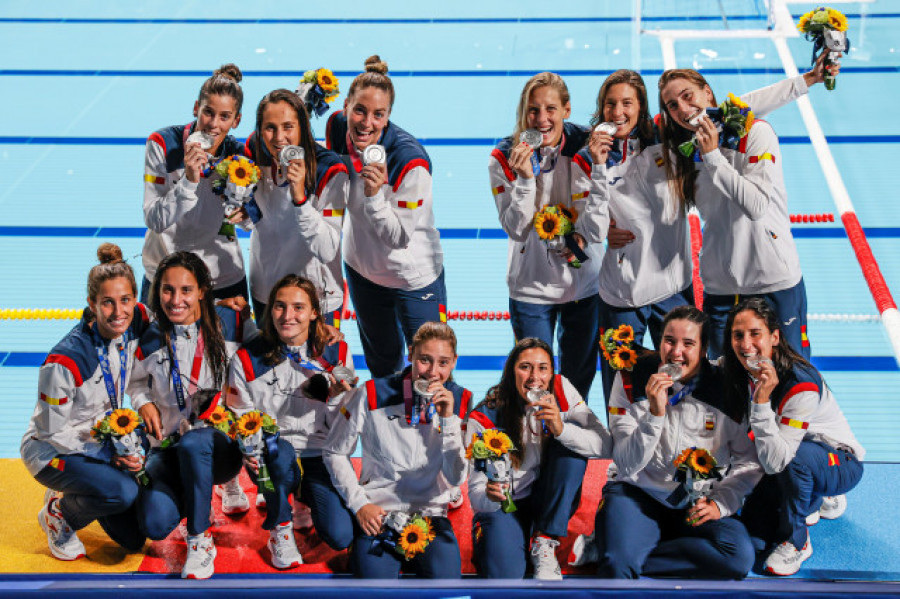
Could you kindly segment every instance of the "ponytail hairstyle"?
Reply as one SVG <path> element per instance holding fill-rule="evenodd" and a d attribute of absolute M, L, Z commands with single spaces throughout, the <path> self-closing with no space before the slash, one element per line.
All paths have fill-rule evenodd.
<path fill-rule="evenodd" d="M 241 113 L 243 98 L 243 91 L 239 84 L 242 79 L 242 72 L 236 65 L 229 63 L 220 67 L 213 72 L 212 76 L 205 81 L 200 89 L 197 101 L 198 105 L 203 105 L 211 95 L 219 95 L 232 97 L 235 101 L 236 111 L 238 115 Z"/>
<path fill-rule="evenodd" d="M 389 107 L 392 108 L 395 100 L 395 92 L 393 84 L 388 74 L 388 65 L 377 55 L 373 55 L 366 59 L 364 65 L 365 71 L 355 77 L 350 86 L 347 96 L 348 100 L 352 99 L 357 92 L 368 87 L 375 87 L 382 90 L 389 95 L 390 101 Z"/>
<path fill-rule="evenodd" d="M 103 283 L 108 280 L 121 277 L 126 279 L 130 284 L 134 297 L 138 296 L 137 286 L 133 269 L 123 259 L 121 247 L 111 243 L 102 243 L 97 250 L 97 256 L 99 263 L 92 267 L 88 274 L 87 285 L 87 296 L 91 301 L 95 300 Z M 89 305 L 87 309 L 88 317 L 88 322 L 93 322 L 95 316 Z"/>
<path fill-rule="evenodd" d="M 548 355 L 553 369 L 553 355 L 552 348 L 545 342 L 537 338 L 532 337 L 519 340 L 508 356 L 503 369 L 500 382 L 489 389 L 484 399 L 475 409 L 483 405 L 489 408 L 497 410 L 498 414 L 496 425 L 508 435 L 515 449 L 510 451 L 511 462 L 514 468 L 518 468 L 524 459 L 525 451 L 522 440 L 527 404 L 524 398 L 520 398 L 516 383 L 515 368 L 520 356 L 524 351 L 537 348 L 542 350 Z M 550 374 L 555 375 L 555 370 Z"/>
<path fill-rule="evenodd" d="M 570 104 L 570 94 L 566 85 L 562 77 L 555 73 L 549 72 L 542 72 L 531 77 L 526 83 L 521 93 L 516 114 L 516 125 L 512 136 L 514 144 L 517 144 L 519 135 L 528 128 L 527 118 L 528 116 L 528 105 L 532 93 L 537 89 L 543 87 L 551 87 L 557 91 L 563 106 Z"/>
<path fill-rule="evenodd" d="M 635 90 L 639 103 L 639 111 L 637 129 L 636 133 L 642 150 L 651 145 L 657 143 L 652 119 L 649 110 L 647 91 L 645 84 L 640 74 L 632 70 L 620 69 L 608 76 L 601 86 L 598 95 L 596 109 L 590 121 L 591 130 L 604 121 L 604 107 L 607 95 L 612 87 L 619 84 L 626 84 Z"/>
<path fill-rule="evenodd" d="M 281 102 L 288 104 L 295 112 L 300 130 L 300 137 L 299 144 L 304 150 L 305 154 L 306 176 L 304 184 L 309 196 L 316 188 L 316 143 L 313 136 L 308 112 L 304 103 L 296 93 L 285 89 L 277 89 L 266 94 L 259 103 L 256 113 L 256 120 L 253 151 L 256 164 L 263 166 L 268 166 L 278 162 L 278 157 L 270 155 L 262 138 L 263 113 L 269 105 Z"/>
<path fill-rule="evenodd" d="M 310 325 L 308 333 L 307 344 L 311 358 L 321 356 L 324 350 L 328 336 L 315 285 L 309 279 L 293 274 L 288 274 L 280 279 L 273 287 L 269 294 L 263 318 L 264 325 L 260 334 L 266 345 L 264 353 L 264 362 L 271 367 L 281 362 L 286 358 L 282 342 L 278 334 L 271 314 L 278 292 L 282 289 L 289 287 L 295 287 L 300 289 L 307 295 L 312 309 L 316 314 L 316 318 Z"/>
<path fill-rule="evenodd" d="M 738 409 L 742 415 L 749 418 L 750 400 L 747 371 L 740 362 L 731 343 L 735 318 L 741 313 L 749 311 L 762 320 L 770 333 L 781 332 L 778 344 L 772 348 L 772 359 L 779 381 L 783 381 L 790 377 L 795 364 L 815 371 L 815 368 L 792 347 L 781 329 L 779 316 L 765 298 L 749 298 L 742 301 L 731 309 L 727 317 L 724 336 L 724 372 L 726 384 L 726 395 L 728 402 Z"/>
<path fill-rule="evenodd" d="M 664 148 L 663 155 L 664 166 L 670 189 L 685 213 L 695 204 L 696 181 L 698 172 L 692 157 L 686 157 L 679 152 L 678 145 L 690 139 L 693 133 L 675 123 L 663 101 L 661 92 L 668 83 L 677 79 L 685 79 L 701 88 L 709 88 L 709 84 L 699 72 L 691 69 L 673 69 L 664 72 L 658 81 L 659 97 L 659 102 L 662 118 L 662 127 L 660 127 L 660 140 Z M 711 102 L 716 105 L 714 94 Z"/>
<path fill-rule="evenodd" d="M 170 346 L 174 326 L 161 306 L 160 291 L 163 275 L 169 268 L 180 267 L 192 273 L 203 296 L 199 301 L 201 312 L 198 328 L 203 336 L 205 348 L 205 356 L 213 373 L 214 388 L 219 389 L 224 382 L 227 363 L 227 357 L 224 338 L 214 303 L 211 275 L 207 266 L 195 253 L 187 251 L 177 251 L 165 257 L 159 264 L 151 286 L 150 307 L 159 325 L 166 347 Z"/>

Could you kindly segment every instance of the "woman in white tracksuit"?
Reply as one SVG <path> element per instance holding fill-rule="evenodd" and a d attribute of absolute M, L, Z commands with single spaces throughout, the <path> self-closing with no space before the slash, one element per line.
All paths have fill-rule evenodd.
<path fill-rule="evenodd" d="M 569 381 L 561 375 L 554 375 L 552 351 L 547 343 L 535 338 L 527 338 L 518 342 L 507 359 L 500 382 L 489 390 L 486 397 L 469 415 L 466 428 L 467 446 L 475 435 L 489 429 L 503 430 L 509 437 L 514 448 L 510 453 L 510 477 L 507 483 L 488 481 L 486 473 L 475 470 L 474 463 L 469 468 L 469 498 L 474 512 L 473 527 L 474 561 L 480 574 L 487 578 L 523 578 L 530 560 L 535 579 L 558 580 L 562 578 L 555 552 L 561 538 L 566 536 L 569 521 L 580 502 L 582 485 L 588 458 L 609 458 L 612 450 L 612 441 L 609 433 Z M 516 510 L 508 513 L 499 508 L 508 493 L 516 505 Z M 540 389 L 545 395 L 532 405 L 527 397 L 530 389 Z"/>
<path fill-rule="evenodd" d="M 830 519 L 838 518 L 847 506 L 846 495 L 862 478 L 865 451 L 855 437 L 833 394 L 816 368 L 800 356 L 781 333 L 781 323 L 771 306 L 762 298 L 749 298 L 736 305 L 727 316 L 724 362 L 727 395 L 730 401 L 741 407 L 749 423 L 749 431 L 766 474 L 747 499 L 741 516 L 752 536 L 767 544 L 760 549 L 768 552 L 763 569 L 775 575 L 793 575 L 813 552 L 807 525 L 816 523 L 819 516 Z"/>
<path fill-rule="evenodd" d="M 387 377 L 373 379 L 350 394 L 336 418 L 323 448 L 323 458 L 337 489 L 347 506 L 356 516 L 354 539 L 350 550 L 351 566 L 355 576 L 365 578 L 398 578 L 405 558 L 383 540 L 385 520 L 392 521 L 400 513 L 411 515 L 415 513 L 430 519 L 434 537 L 421 553 L 415 554 L 404 564 L 423 578 L 460 578 L 461 562 L 459 547 L 447 514 L 448 504 L 457 494 L 467 472 L 461 417 L 467 412 L 472 393 L 451 379 L 457 358 L 455 333 L 444 323 L 428 322 L 417 331 L 410 349 L 410 367 Z M 362 445 L 362 470 L 358 479 L 350 460 L 358 442 Z M 417 387 L 427 381 L 426 393 L 433 396 L 428 401 Z"/>
<path fill-rule="evenodd" d="M 797 251 L 791 232 L 781 154 L 777 136 L 768 122 L 757 120 L 735 149 L 721 148 L 715 123 L 705 115 L 705 108 L 717 106 L 714 94 L 703 76 L 689 68 L 665 71 L 658 82 L 663 124 L 660 131 L 664 149 L 662 158 L 672 191 L 682 209 L 696 205 L 704 222 L 703 249 L 700 256 L 700 272 L 704 285 L 704 311 L 711 317 L 710 356 L 717 357 L 722 354 L 724 325 L 728 310 L 744 296 L 763 297 L 772 304 L 779 316 L 783 332 L 803 356 L 809 358 L 809 343 L 806 333 L 806 294 Z M 682 156 L 676 146 L 696 135 L 698 149 L 693 157 Z"/>
<path fill-rule="evenodd" d="M 271 451 L 266 459 L 275 492 L 266 494 L 267 516 L 262 527 L 270 531 L 269 549 L 273 565 L 282 570 L 302 563 L 293 534 L 290 494 L 299 489 L 299 497 L 310 506 L 314 526 L 319 537 L 335 550 L 345 549 L 353 539 L 353 514 L 348 511 L 333 484 L 322 458 L 322 447 L 347 390 L 356 383 L 351 355 L 345 341 L 326 346 L 329 335 L 322 320 L 315 284 L 297 275 L 287 275 L 273 285 L 266 303 L 267 309 L 261 334 L 239 349 L 229 368 L 227 406 L 239 417 L 252 409 L 267 413 L 278 422 L 280 438 L 277 442 L 277 453 Z"/>
<path fill-rule="evenodd" d="M 151 134 L 147 141 L 145 153 L 143 214 L 147 228 L 142 254 L 145 275 L 141 291 L 141 300 L 149 304 L 150 285 L 160 261 L 174 251 L 191 251 L 202 259 L 211 273 L 214 298 L 247 297 L 247 285 L 242 254 L 237 240 L 219 233 L 225 213 L 225 205 L 221 196 L 213 191 L 212 181 L 217 178 L 208 172 L 211 160 L 243 153 L 243 145 L 228 133 L 240 124 L 243 92 L 239 84 L 242 77 L 240 69 L 231 63 L 219 68 L 203 83 L 193 109 L 195 121 L 186 125 L 166 127 Z M 186 143 L 192 133 L 202 133 L 212 138 L 212 146 L 204 149 L 196 142 Z M 251 202 L 247 209 L 234 216 L 234 221 L 249 224 L 248 214 L 258 215 Z"/>
<path fill-rule="evenodd" d="M 374 377 L 383 377 L 402 369 L 406 352 L 414 334 L 425 321 L 446 321 L 447 294 L 444 279 L 443 253 L 432 207 L 432 168 L 430 158 L 416 138 L 390 120 L 395 95 L 393 83 L 387 74 L 387 65 L 376 55 L 366 60 L 365 72 L 357 76 L 351 84 L 342 110 L 330 116 L 326 129 L 326 146 L 342 156 L 350 173 L 350 190 L 344 222 L 343 255 L 348 288 L 354 307 L 368 369 Z M 382 146 L 381 155 L 369 162 L 367 151 L 378 150 L 374 146 Z"/>
<path fill-rule="evenodd" d="M 252 227 L 250 256 L 250 285 L 255 313 L 260 320 L 265 312 L 267 298 L 276 282 L 289 273 L 299 275 L 315 283 L 323 312 L 319 315 L 324 323 L 337 326 L 344 300 L 343 279 L 341 272 L 341 231 L 348 191 L 348 169 L 337 154 L 319 145 L 314 141 L 307 108 L 295 92 L 280 88 L 269 93 L 258 103 L 256 129 L 247 144 L 247 152 L 261 168 L 262 176 L 253 198 L 263 215 Z M 303 147 L 305 158 L 294 160 L 286 169 L 279 164 L 280 151 L 287 146 Z"/>
<path fill-rule="evenodd" d="M 509 236 L 507 270 L 511 322 L 516 339 L 539 338 L 551 346 L 558 340 L 559 346 L 560 373 L 571 381 L 582 397 L 586 397 L 595 373 L 598 350 L 598 278 L 602 248 L 608 225 L 606 158 L 612 139 L 608 134 L 589 131 L 583 127 L 566 122 L 571 110 L 568 88 L 559 75 L 544 72 L 532 77 L 523 88 L 517 111 L 517 122 L 513 135 L 501 141 L 492 152 L 489 162 L 490 184 L 502 229 Z M 570 267 L 568 260 L 574 250 L 550 251 L 535 229 L 535 214 L 546 206 L 559 206 L 577 217 L 571 239 L 584 254 L 581 268 Z M 526 129 L 537 130 L 542 138 L 539 149 L 519 139 Z M 594 161 L 593 166 L 576 154 L 586 144 Z"/>
<path fill-rule="evenodd" d="M 229 360 L 243 341 L 256 334 L 256 328 L 249 316 L 222 306 L 214 306 L 211 291 L 211 276 L 203 261 L 192 252 L 175 252 L 160 262 L 153 282 L 151 309 L 156 320 L 143 335 L 137 350 L 134 370 L 128 389 L 134 407 L 144 419 L 152 448 L 147 460 L 147 470 L 151 483 L 144 488 L 138 501 L 138 517 L 143 531 L 153 540 L 163 539 L 186 517 L 188 548 L 182 578 L 209 578 L 214 572 L 215 546 L 209 528 L 213 485 L 226 483 L 236 477 L 242 466 L 240 447 L 227 435 L 203 423 L 219 403 Z"/>
<path fill-rule="evenodd" d="M 88 274 L 87 292 L 88 304 L 80 321 L 49 353 L 38 373 L 38 400 L 20 447 L 22 460 L 29 473 L 47 490 L 38 520 L 46 535 L 51 556 L 64 561 L 72 561 L 85 555 L 85 548 L 76 533 L 96 519 L 112 539 L 130 551 L 139 551 L 146 538 L 138 529 L 132 507 L 140 490 L 133 473 L 141 469 L 140 458 L 115 456 L 109 443 L 99 444 L 90 433 L 92 427 L 109 411 L 125 407 L 125 390 L 133 368 L 135 351 L 140 337 L 150 323 L 144 306 L 137 302 L 137 287 L 133 271 L 123 260 L 120 247 L 105 242 L 98 249 L 99 262 Z"/>

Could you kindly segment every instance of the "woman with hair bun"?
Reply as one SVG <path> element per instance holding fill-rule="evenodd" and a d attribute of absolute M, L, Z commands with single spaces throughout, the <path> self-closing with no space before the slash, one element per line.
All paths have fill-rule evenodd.
<path fill-rule="evenodd" d="M 147 140 L 145 155 L 143 212 L 147 228 L 142 255 L 145 274 L 141 292 L 142 301 L 149 302 L 149 288 L 159 262 L 174 251 L 190 251 L 198 255 L 211 271 L 214 298 L 247 297 L 247 284 L 241 251 L 237 241 L 219 233 L 225 215 L 225 205 L 221 197 L 213 191 L 212 180 L 206 172 L 212 161 L 243 152 L 243 145 L 228 133 L 240 124 L 243 92 L 239 84 L 242 78 L 241 70 L 234 64 L 226 64 L 217 69 L 202 85 L 193 109 L 194 122 L 184 125 L 170 126 L 152 133 Z M 199 141 L 188 140 L 195 133 L 203 133 L 212 145 L 205 149 Z M 234 222 L 247 220 L 246 209 L 231 216 Z"/>
<path fill-rule="evenodd" d="M 80 322 L 50 352 L 39 371 L 37 405 L 20 447 L 22 459 L 30 474 L 47 489 L 44 506 L 37 517 L 46 535 L 51 555 L 67 562 L 82 557 L 87 553 L 76 533 L 96 519 L 115 542 L 133 552 L 143 547 L 144 537 L 137 529 L 131 507 L 138 495 L 138 486 L 133 473 L 141 469 L 139 458 L 114 456 L 109 445 L 96 442 L 90 434 L 91 428 L 109 411 L 123 407 L 126 386 L 131 375 L 138 340 L 150 322 L 145 310 L 137 300 L 137 287 L 132 267 L 122 260 L 121 248 L 106 242 L 97 251 L 99 262 L 89 272 L 87 286 L 87 306 Z"/>
<path fill-rule="evenodd" d="M 326 130 L 327 146 L 343 156 L 350 169 L 350 189 L 344 228 L 344 258 L 347 282 L 355 310 L 367 365 L 373 377 L 383 377 L 401 369 L 405 352 L 419 326 L 428 321 L 446 321 L 446 292 L 443 267 L 443 254 L 432 208 L 432 166 L 426 151 L 413 136 L 390 121 L 395 92 L 385 63 L 376 54 L 365 61 L 365 71 L 352 81 L 342 111 L 331 115 Z"/>

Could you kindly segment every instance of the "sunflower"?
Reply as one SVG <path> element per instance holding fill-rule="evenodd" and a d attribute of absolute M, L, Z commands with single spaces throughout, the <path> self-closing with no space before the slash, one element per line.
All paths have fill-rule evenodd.
<path fill-rule="evenodd" d="M 504 433 L 495 429 L 486 429 L 483 435 L 485 445 L 497 456 L 501 456 L 509 451 L 512 444 L 510 438 Z"/>
<path fill-rule="evenodd" d="M 749 108 L 748 104 L 738 97 L 733 94 L 729 92 L 728 95 L 728 99 L 732 105 L 740 109 Z"/>
<path fill-rule="evenodd" d="M 693 448 L 687 448 L 674 460 L 673 464 L 676 468 L 680 468 L 686 464 L 688 459 L 693 452 Z"/>
<path fill-rule="evenodd" d="M 433 534 L 426 525 L 425 529 L 417 523 L 410 523 L 402 531 L 398 542 L 398 546 L 407 560 L 414 558 L 418 554 L 423 553 L 429 542 L 429 535 L 433 538 Z"/>
<path fill-rule="evenodd" d="M 320 68 L 316 74 L 316 80 L 319 86 L 326 92 L 333 91 L 338 89 L 338 79 L 333 74 L 331 70 L 324 68 Z"/>
<path fill-rule="evenodd" d="M 701 448 L 697 448 L 690 455 L 688 463 L 689 467 L 702 477 L 710 474 L 713 468 L 715 468 L 717 464 L 715 458 L 705 449 Z"/>
<path fill-rule="evenodd" d="M 230 161 L 228 169 L 229 180 L 237 186 L 244 187 L 248 186 L 253 183 L 256 175 L 255 171 L 256 169 L 255 165 L 244 159 L 234 159 Z"/>
<path fill-rule="evenodd" d="M 611 365 L 617 370 L 630 369 L 634 366 L 637 360 L 637 355 L 635 351 L 628 347 L 623 346 L 614 351 L 612 355 Z"/>
<path fill-rule="evenodd" d="M 540 212 L 535 216 L 534 225 L 536 231 L 541 239 L 546 240 L 552 239 L 559 234 L 561 227 L 560 218 L 555 214 L 546 210 Z"/>
<path fill-rule="evenodd" d="M 797 25 L 797 29 L 801 32 L 806 32 L 806 28 L 809 21 L 812 13 L 811 12 L 803 15 L 800 18 Z"/>
<path fill-rule="evenodd" d="M 634 332 L 632 327 L 626 324 L 622 324 L 614 331 L 611 337 L 615 342 L 623 344 L 634 342 Z"/>
<path fill-rule="evenodd" d="M 606 348 L 607 347 L 602 347 L 603 358 L 608 362 L 612 359 L 610 354 Z"/>
<path fill-rule="evenodd" d="M 250 436 L 254 434 L 262 428 L 262 415 L 257 411 L 246 412 L 235 424 L 235 427 L 238 434 L 243 437 Z"/>
<path fill-rule="evenodd" d="M 745 132 L 749 132 L 755 120 L 755 116 L 752 111 L 748 110 L 744 127 Z"/>
<path fill-rule="evenodd" d="M 829 18 L 828 21 L 829 25 L 834 29 L 838 31 L 846 31 L 848 27 L 847 17 L 842 12 L 829 8 L 827 10 Z"/>
<path fill-rule="evenodd" d="M 137 413 L 130 409 L 122 408 L 114 411 L 109 417 L 109 424 L 112 432 L 118 435 L 126 435 L 132 432 L 139 425 L 139 419 Z"/>
<path fill-rule="evenodd" d="M 563 204 L 557 204 L 556 207 L 558 213 L 565 217 L 573 224 L 577 221 L 579 214 L 577 210 L 574 206 L 570 207 Z"/>
<path fill-rule="evenodd" d="M 231 414 L 225 407 L 221 405 L 217 405 L 213 412 L 210 415 L 208 419 L 212 424 L 216 425 L 224 423 L 231 419 Z"/>

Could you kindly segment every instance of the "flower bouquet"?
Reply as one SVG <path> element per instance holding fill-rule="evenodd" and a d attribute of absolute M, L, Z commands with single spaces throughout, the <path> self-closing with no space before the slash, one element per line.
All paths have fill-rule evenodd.
<path fill-rule="evenodd" d="M 320 117 L 329 110 L 329 105 L 339 94 L 338 80 L 330 69 L 320 68 L 306 71 L 301 79 L 295 92 L 303 101 L 310 113 Z"/>
<path fill-rule="evenodd" d="M 825 77 L 825 87 L 830 91 L 835 89 L 836 83 L 836 77 L 831 71 L 831 67 L 836 64 L 837 55 L 842 52 L 848 52 L 850 43 L 846 35 L 848 24 L 846 16 L 834 9 L 826 7 L 819 7 L 801 16 L 797 26 L 798 30 L 805 35 L 806 39 L 814 42 L 812 60 L 814 66 L 818 51 L 824 49 L 828 51 L 824 64 L 826 72 Z"/>
<path fill-rule="evenodd" d="M 231 431 L 235 422 L 234 415 L 229 409 L 221 405 L 217 405 L 215 408 L 204 421 L 211 427 L 227 435 L 231 436 Z"/>
<path fill-rule="evenodd" d="M 511 482 L 511 462 L 509 452 L 515 448 L 509 436 L 503 432 L 496 429 L 488 429 L 474 435 L 472 441 L 466 450 L 466 458 L 473 461 L 473 466 L 476 471 L 483 472 L 491 482 L 507 483 Z M 506 488 L 506 498 L 501 505 L 502 510 L 507 513 L 515 512 L 517 508 L 511 497 L 510 489 Z"/>
<path fill-rule="evenodd" d="M 675 480 L 682 483 L 670 499 L 674 505 L 680 504 L 686 497 L 692 506 L 700 498 L 708 495 L 712 486 L 712 479 L 722 480 L 722 474 L 715 458 L 704 448 L 691 447 L 684 450 L 672 463 L 676 468 Z"/>
<path fill-rule="evenodd" d="M 385 516 L 382 531 L 375 540 L 378 546 L 391 548 L 408 561 L 423 553 L 430 542 L 434 540 L 436 535 L 430 518 L 417 513 L 409 514 L 399 511 L 392 511 Z"/>
<path fill-rule="evenodd" d="M 139 431 L 143 424 L 141 417 L 133 409 L 121 408 L 114 411 L 109 412 L 92 427 L 90 433 L 91 437 L 101 443 L 110 443 L 118 456 L 128 457 L 133 456 L 139 456 L 143 465 L 144 455 L 142 443 Z M 149 484 L 149 478 L 142 464 L 140 471 L 136 472 L 135 477 L 141 486 Z"/>
<path fill-rule="evenodd" d="M 536 213 L 533 221 L 533 225 L 539 237 L 546 243 L 547 247 L 561 255 L 566 248 L 570 251 L 566 256 L 568 266 L 575 268 L 580 268 L 583 262 L 587 261 L 588 257 L 578 245 L 574 237 L 574 226 L 578 218 L 578 212 L 574 207 L 570 207 L 560 204 L 553 206 L 546 206 Z"/>
<path fill-rule="evenodd" d="M 260 170 L 253 161 L 243 156 L 233 155 L 221 160 L 213 166 L 213 170 L 221 177 L 213 183 L 213 191 L 224 197 L 225 205 L 225 215 L 218 233 L 225 236 L 232 242 L 235 238 L 235 225 L 227 220 L 248 201 L 253 198 L 253 193 L 260 177 Z"/>
<path fill-rule="evenodd" d="M 614 370 L 632 370 L 637 361 L 637 352 L 631 347 L 634 340 L 634 332 L 630 325 L 623 324 L 616 328 L 608 328 L 602 335 L 600 343 L 604 358 Z"/>
<path fill-rule="evenodd" d="M 741 138 L 748 134 L 754 121 L 754 115 L 749 106 L 741 99 L 729 93 L 725 101 L 715 108 L 707 108 L 706 113 L 716 124 L 719 134 L 719 146 L 723 148 L 734 149 L 738 147 Z M 680 153 L 686 157 L 693 157 L 695 161 L 699 159 L 699 148 L 694 134 L 689 141 L 681 143 L 678 147 Z M 698 124 L 700 116 L 691 121 L 692 126 Z"/>
<path fill-rule="evenodd" d="M 276 421 L 266 413 L 254 410 L 244 414 L 231 425 L 231 435 L 238 443 L 243 454 L 248 457 L 256 458 L 258 463 L 257 486 L 260 492 L 275 492 L 274 486 L 271 480 L 265 460 L 265 454 L 276 457 L 272 454 L 277 454 L 277 437 L 278 427 Z M 266 437 L 265 433 L 271 436 Z"/>

